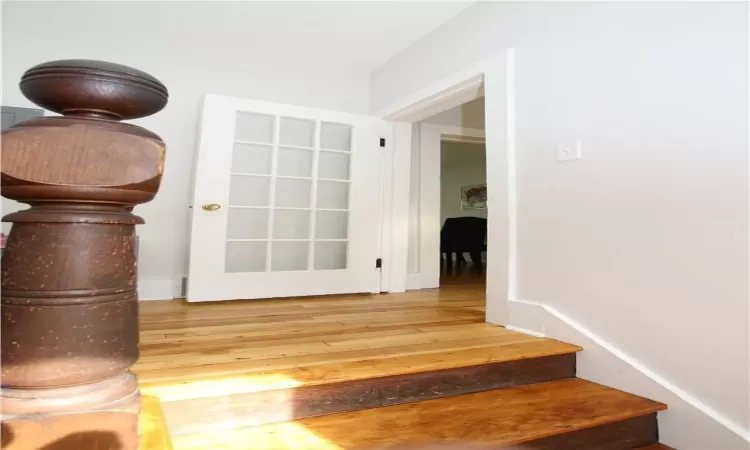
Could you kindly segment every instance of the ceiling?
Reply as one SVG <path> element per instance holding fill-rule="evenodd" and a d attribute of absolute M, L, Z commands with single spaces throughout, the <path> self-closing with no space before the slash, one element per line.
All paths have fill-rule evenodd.
<path fill-rule="evenodd" d="M 255 47 L 257 51 L 273 51 L 286 56 L 337 67 L 349 67 L 355 70 L 371 72 L 424 36 L 461 12 L 474 1 L 324 1 L 222 2 L 221 12 L 205 4 L 212 2 L 186 3 L 189 7 L 207 10 L 193 17 L 210 18 L 221 23 L 223 32 L 232 35 L 234 41 L 243 45 Z M 200 20 L 198 25 L 208 24 L 209 20 Z"/>
<path fill-rule="evenodd" d="M 105 40 L 131 40 L 135 51 L 143 51 L 136 42 L 150 41 L 167 55 L 188 52 L 199 56 L 204 64 L 232 61 L 233 68 L 246 66 L 256 70 L 274 70 L 271 64 L 281 67 L 325 66 L 333 70 L 352 70 L 362 73 L 369 73 L 403 50 L 471 5 L 473 0 L 448 1 L 251 1 L 69 2 L 23 2 L 27 17 L 33 16 L 39 26 L 56 21 L 61 14 L 65 15 L 68 33 L 84 37 L 90 28 L 87 19 L 105 13 L 114 19 L 108 25 L 111 31 Z M 10 1 L 9 8 L 16 6 Z"/>

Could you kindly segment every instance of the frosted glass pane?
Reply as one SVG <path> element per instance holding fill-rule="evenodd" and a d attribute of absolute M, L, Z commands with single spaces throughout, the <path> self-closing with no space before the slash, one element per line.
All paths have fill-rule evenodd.
<path fill-rule="evenodd" d="M 346 269 L 347 265 L 347 252 L 348 242 L 316 242 L 314 252 L 314 270 L 327 270 Z"/>
<path fill-rule="evenodd" d="M 266 242 L 227 242 L 226 246 L 225 269 L 225 273 L 248 272 L 261 272 L 265 271 L 267 245 Z"/>
<path fill-rule="evenodd" d="M 268 235 L 267 231 L 268 227 L 268 209 L 246 209 L 230 208 L 228 212 L 227 222 L 227 239 L 267 239 Z"/>
<path fill-rule="evenodd" d="M 285 179 L 280 178 L 276 180 L 276 187 L 275 206 L 282 207 L 288 207 L 309 208 L 311 205 L 311 180 Z"/>
<path fill-rule="evenodd" d="M 270 174 L 271 170 L 272 150 L 271 146 L 245 144 L 235 143 L 234 145 L 232 161 L 232 172 L 239 173 Z"/>
<path fill-rule="evenodd" d="M 318 181 L 317 203 L 317 207 L 323 209 L 348 209 L 349 199 L 349 183 L 332 181 Z"/>
<path fill-rule="evenodd" d="M 238 112 L 236 116 L 235 131 L 235 140 L 248 141 L 262 143 L 273 143 L 273 137 L 274 117 L 269 115 L 265 115 L 243 112 Z"/>
<path fill-rule="evenodd" d="M 310 230 L 310 211 L 296 210 L 274 210 L 273 239 L 308 239 Z"/>
<path fill-rule="evenodd" d="M 263 177 L 232 175 L 230 185 L 230 195 L 229 201 L 231 206 L 269 206 L 270 178 Z"/>
<path fill-rule="evenodd" d="M 346 180 L 350 180 L 350 155 L 348 154 L 327 152 L 321 151 L 319 157 L 319 168 L 318 177 L 321 178 Z"/>
<path fill-rule="evenodd" d="M 280 140 L 280 144 L 285 145 L 305 147 L 314 147 L 315 122 L 310 120 L 297 119 L 293 118 L 281 118 Z"/>
<path fill-rule="evenodd" d="M 348 223 L 348 217 L 349 213 L 345 211 L 318 211 L 316 215 L 316 224 L 315 237 L 318 239 L 347 239 Z"/>
<path fill-rule="evenodd" d="M 272 245 L 272 271 L 288 271 L 307 270 L 309 245 L 308 242 L 274 242 Z"/>
<path fill-rule="evenodd" d="M 352 126 L 348 125 L 328 123 L 323 122 L 321 125 L 321 148 L 324 149 L 350 151 L 351 149 Z"/>
<path fill-rule="evenodd" d="M 286 176 L 311 177 L 314 153 L 312 150 L 308 150 L 285 148 L 280 148 L 279 151 L 277 165 L 277 175 Z"/>

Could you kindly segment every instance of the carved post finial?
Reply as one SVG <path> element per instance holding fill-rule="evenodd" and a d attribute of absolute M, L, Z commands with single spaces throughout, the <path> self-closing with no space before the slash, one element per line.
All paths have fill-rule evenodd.
<path fill-rule="evenodd" d="M 39 64 L 26 71 L 21 80 L 20 87 L 23 94 L 30 100 L 41 107 L 66 116 L 97 117 L 115 120 L 126 120 L 149 116 L 163 109 L 167 102 L 168 94 L 166 87 L 158 80 L 145 72 L 122 65 L 108 62 L 88 60 L 62 60 Z"/>
<path fill-rule="evenodd" d="M 139 406 L 136 376 L 128 371 L 138 356 L 138 312 L 136 259 L 134 252 L 135 225 L 144 221 L 131 212 L 134 205 L 150 201 L 159 189 L 166 147 L 157 135 L 141 127 L 118 121 L 148 116 L 164 108 L 169 93 L 162 83 L 144 72 L 118 64 L 88 60 L 63 60 L 36 65 L 23 75 L 20 86 L 24 95 L 39 106 L 64 115 L 32 119 L 18 124 L 2 133 L 1 195 L 29 204 L 30 208 L 7 215 L 2 220 L 13 223 L 2 262 L 2 389 L 3 449 L 29 449 L 55 445 L 54 449 L 136 449 L 136 425 Z"/>

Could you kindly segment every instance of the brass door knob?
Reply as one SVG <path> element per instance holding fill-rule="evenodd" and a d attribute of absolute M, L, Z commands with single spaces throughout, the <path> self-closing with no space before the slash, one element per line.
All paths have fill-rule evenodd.
<path fill-rule="evenodd" d="M 221 205 L 217 204 L 204 204 L 203 206 L 202 204 L 202 209 L 206 211 L 215 211 L 221 208 Z"/>

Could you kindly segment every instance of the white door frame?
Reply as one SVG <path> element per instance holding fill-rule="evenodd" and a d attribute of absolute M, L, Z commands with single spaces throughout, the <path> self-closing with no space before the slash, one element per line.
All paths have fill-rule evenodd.
<path fill-rule="evenodd" d="M 418 127 L 419 136 L 417 152 L 411 154 L 417 157 L 412 163 L 418 165 L 418 178 L 419 188 L 417 194 L 419 199 L 418 206 L 418 274 L 407 274 L 407 289 L 426 289 L 439 287 L 440 267 L 441 194 L 441 141 L 484 143 L 486 148 L 485 130 L 471 128 L 425 123 L 420 123 Z"/>
<path fill-rule="evenodd" d="M 408 229 L 410 163 L 412 142 L 410 132 L 408 140 L 403 131 L 409 125 L 472 100 L 485 94 L 485 131 L 486 137 L 488 198 L 492 198 L 492 206 L 488 211 L 487 298 L 486 321 L 502 325 L 508 324 L 508 299 L 513 297 L 515 291 L 516 225 L 514 83 L 513 48 L 502 52 L 404 97 L 377 113 L 379 117 L 402 124 L 393 145 L 386 149 L 391 166 L 384 164 L 384 170 L 392 172 L 383 179 L 392 187 L 384 198 L 384 211 L 389 211 L 383 218 L 384 237 L 382 254 L 389 256 L 384 261 L 384 273 L 389 280 L 387 292 L 401 292 L 406 288 L 408 248 Z"/>

